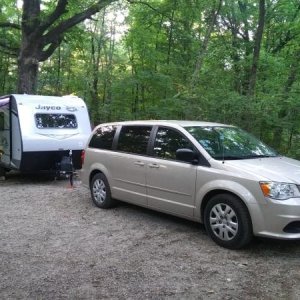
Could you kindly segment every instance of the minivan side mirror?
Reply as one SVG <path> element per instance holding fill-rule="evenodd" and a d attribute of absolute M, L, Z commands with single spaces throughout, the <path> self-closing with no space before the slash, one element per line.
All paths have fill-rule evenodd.
<path fill-rule="evenodd" d="M 193 150 L 186 148 L 181 148 L 176 151 L 176 159 L 182 161 L 194 164 L 198 164 L 198 157 L 197 152 L 196 154 Z"/>

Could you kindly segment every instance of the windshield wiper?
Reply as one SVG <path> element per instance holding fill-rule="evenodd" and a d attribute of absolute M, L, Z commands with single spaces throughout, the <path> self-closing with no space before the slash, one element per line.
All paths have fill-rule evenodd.
<path fill-rule="evenodd" d="M 243 157 L 244 159 L 259 158 L 267 158 L 279 156 L 277 155 L 256 155 L 252 154 L 254 155 L 248 155 Z"/>
<path fill-rule="evenodd" d="M 238 160 L 246 158 L 242 156 L 216 156 L 218 157 L 213 157 L 214 159 L 219 160 Z"/>
<path fill-rule="evenodd" d="M 237 156 L 230 156 L 226 155 L 228 156 L 219 156 L 213 157 L 214 159 L 219 160 L 238 160 L 249 159 L 262 158 L 275 157 L 279 155 L 253 155 Z"/>

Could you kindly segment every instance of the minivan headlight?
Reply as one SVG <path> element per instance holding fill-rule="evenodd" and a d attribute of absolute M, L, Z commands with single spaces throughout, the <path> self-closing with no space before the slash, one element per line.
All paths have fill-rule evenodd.
<path fill-rule="evenodd" d="M 289 183 L 271 182 L 260 182 L 260 186 L 263 193 L 265 197 L 267 197 L 278 200 L 286 200 L 290 198 L 299 197 L 300 197 L 300 192 L 298 186 L 294 184 Z"/>

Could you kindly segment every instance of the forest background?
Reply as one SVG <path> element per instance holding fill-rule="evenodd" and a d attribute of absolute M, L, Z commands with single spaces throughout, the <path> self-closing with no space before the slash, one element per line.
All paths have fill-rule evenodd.
<path fill-rule="evenodd" d="M 93 124 L 111 121 L 138 119 L 178 119 L 211 121 L 237 125 L 249 131 L 283 154 L 300 159 L 300 0 L 170 0 L 84 1 L 66 0 L 50 1 L 28 0 L 22 1 L 2 0 L 0 6 L 0 94 L 27 93 L 50 95 L 74 94 L 83 98 L 88 106 Z"/>

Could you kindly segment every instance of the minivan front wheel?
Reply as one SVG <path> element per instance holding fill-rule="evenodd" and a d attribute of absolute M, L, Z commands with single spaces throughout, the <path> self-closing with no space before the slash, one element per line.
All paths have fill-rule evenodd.
<path fill-rule="evenodd" d="M 236 197 L 230 194 L 220 194 L 211 198 L 206 205 L 204 212 L 204 223 L 207 231 L 211 238 L 220 246 L 231 249 L 238 249 L 243 247 L 250 242 L 252 235 L 252 223 L 246 206 Z"/>
<path fill-rule="evenodd" d="M 109 208 L 114 206 L 115 205 L 115 201 L 111 198 L 111 192 L 109 184 L 105 175 L 101 173 L 96 173 L 93 177 L 91 181 L 90 187 L 92 199 L 95 205 L 100 208 Z"/>

